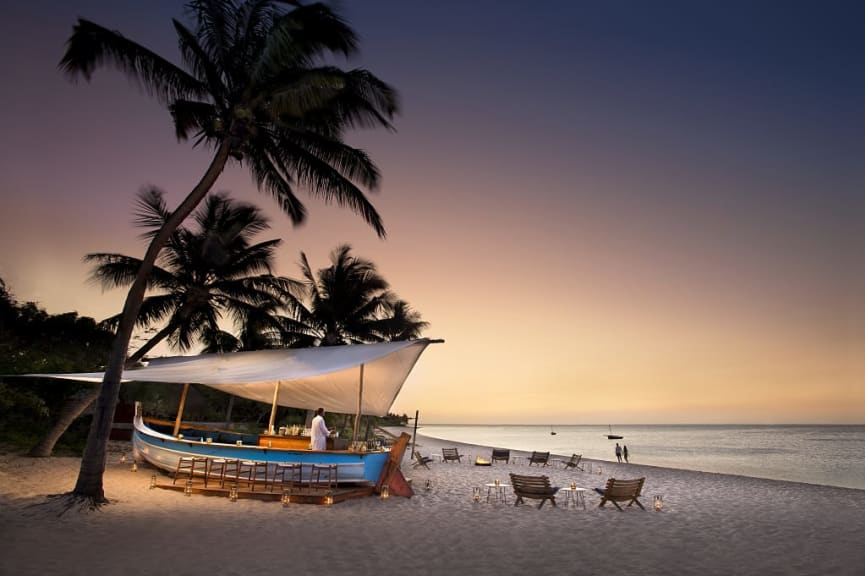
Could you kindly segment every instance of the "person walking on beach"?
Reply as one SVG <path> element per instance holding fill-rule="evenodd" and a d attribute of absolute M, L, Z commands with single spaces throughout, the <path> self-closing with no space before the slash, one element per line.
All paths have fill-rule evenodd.
<path fill-rule="evenodd" d="M 624 459 L 625 463 L 628 463 L 628 449 L 626 445 L 624 445 L 622 449 L 622 455 Z"/>
<path fill-rule="evenodd" d="M 619 443 L 617 441 L 615 448 L 615 452 L 618 462 L 621 463 L 622 461 L 622 449 Z"/>
<path fill-rule="evenodd" d="M 326 450 L 326 440 L 330 433 L 326 425 L 324 418 L 324 408 L 318 408 L 312 421 L 310 437 L 311 435 L 310 450 Z"/>

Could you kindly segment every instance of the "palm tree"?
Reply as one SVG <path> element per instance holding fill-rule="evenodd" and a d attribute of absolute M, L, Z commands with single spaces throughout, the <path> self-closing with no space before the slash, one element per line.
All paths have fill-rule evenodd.
<path fill-rule="evenodd" d="M 389 303 L 387 315 L 380 320 L 380 325 L 377 329 L 383 341 L 405 341 L 419 338 L 424 330 L 429 327 L 429 323 L 422 320 L 420 313 L 412 309 L 408 302 L 398 299 Z"/>
<path fill-rule="evenodd" d="M 82 18 L 78 20 L 59 66 L 73 79 L 89 79 L 96 68 L 110 63 L 168 106 L 174 121 L 177 138 L 209 146 L 215 153 L 203 177 L 154 235 L 128 293 L 120 319 L 115 344 L 107 364 L 76 485 L 70 495 L 70 506 L 78 500 L 96 507 L 107 502 L 103 488 L 106 448 L 129 343 L 156 257 L 175 230 L 206 196 L 229 161 L 244 162 L 258 186 L 270 194 L 296 225 L 304 220 L 305 208 L 295 194 L 298 187 L 359 213 L 381 238 L 385 235 L 381 219 L 359 186 L 375 191 L 379 183 L 378 169 L 363 151 L 344 144 L 343 131 L 355 127 L 388 127 L 397 109 L 396 91 L 364 69 L 346 70 L 318 63 L 327 55 L 350 55 L 358 50 L 353 30 L 329 8 L 319 3 L 304 5 L 294 1 L 289 12 L 276 0 L 191 0 L 186 7 L 196 23 L 195 30 L 173 21 L 185 70 L 121 35 Z"/>
<path fill-rule="evenodd" d="M 349 245 L 340 245 L 330 253 L 331 265 L 314 273 L 305 254 L 301 252 L 301 270 L 306 286 L 305 298 L 288 297 L 285 305 L 291 316 L 297 320 L 297 325 L 293 327 L 293 347 L 327 346 L 409 339 L 418 337 L 428 326 L 410 306 L 389 290 L 389 284 L 379 273 L 371 261 L 353 256 Z M 355 420 L 352 437 L 358 438 L 360 420 Z"/>
<path fill-rule="evenodd" d="M 167 338 L 171 346 L 181 351 L 189 350 L 192 344 L 220 331 L 218 322 L 226 311 L 239 328 L 254 322 L 260 333 L 273 340 L 270 347 L 280 345 L 286 320 L 273 313 L 280 307 L 284 294 L 301 291 L 302 283 L 271 274 L 275 248 L 281 244 L 279 239 L 251 244 L 252 236 L 270 226 L 259 209 L 249 204 L 235 202 L 222 193 L 209 197 L 193 216 L 197 230 L 180 227 L 173 234 L 158 258 L 149 282 L 149 288 L 159 291 L 143 299 L 137 323 L 142 329 L 163 323 L 162 328 L 127 360 L 127 365 L 136 363 L 158 344 Z M 133 281 L 141 263 L 139 259 L 117 254 L 96 253 L 86 255 L 85 261 L 97 263 L 91 277 L 105 288 L 126 286 Z M 168 215 L 161 192 L 152 188 L 139 195 L 137 222 L 150 229 L 149 235 L 156 233 Z M 121 319 L 118 314 L 102 323 L 114 329 Z"/>
<path fill-rule="evenodd" d="M 270 312 L 279 308 L 285 294 L 302 289 L 300 282 L 270 274 L 275 251 L 280 239 L 250 245 L 252 235 L 269 227 L 267 220 L 255 206 L 234 202 L 222 194 L 210 196 L 194 215 L 198 231 L 178 227 L 161 254 L 150 280 L 149 287 L 159 292 L 145 298 L 138 319 L 138 327 L 147 328 L 165 324 L 126 361 L 127 366 L 135 365 L 153 348 L 167 338 L 172 347 L 185 352 L 195 341 L 208 341 L 221 331 L 217 323 L 225 310 L 237 325 L 245 327 L 253 318 L 261 333 L 259 343 L 266 336 L 279 346 L 291 321 Z M 97 263 L 91 277 L 105 288 L 123 287 L 133 281 L 141 263 L 137 258 L 116 254 L 87 254 L 85 261 Z M 53 427 L 30 453 L 31 456 L 48 457 L 59 439 L 69 427 L 98 397 L 99 389 L 95 387 L 75 396 L 66 403 Z M 137 223 L 150 229 L 145 238 L 156 232 L 168 215 L 161 191 L 150 189 L 139 194 Z M 99 326 L 115 330 L 120 315 L 103 320 Z"/>
<path fill-rule="evenodd" d="M 406 302 L 399 300 L 371 261 L 353 256 L 349 245 L 341 245 L 332 251 L 330 257 L 331 265 L 314 273 L 305 254 L 301 251 L 301 270 L 306 286 L 306 301 L 291 296 L 286 305 L 292 315 L 303 328 L 294 332 L 292 347 L 326 346 L 370 342 L 378 342 L 416 337 L 429 325 L 421 320 L 418 313 L 412 311 Z"/>

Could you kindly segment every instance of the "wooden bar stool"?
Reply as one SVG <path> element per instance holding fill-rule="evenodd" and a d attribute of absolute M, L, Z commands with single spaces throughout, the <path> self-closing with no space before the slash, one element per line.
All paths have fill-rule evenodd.
<path fill-rule="evenodd" d="M 238 473 L 237 472 L 238 482 L 242 481 L 246 483 L 254 493 L 256 483 L 262 483 L 267 487 L 268 473 L 268 462 L 245 460 L 240 462 Z"/>
<path fill-rule="evenodd" d="M 224 487 L 226 482 L 230 480 L 234 483 L 237 483 L 240 469 L 240 460 L 236 459 L 225 459 L 224 469 L 221 475 L 220 482 L 220 487 Z"/>
<path fill-rule="evenodd" d="M 318 488 L 335 488 L 338 483 L 338 466 L 334 464 L 311 464 L 310 481 L 310 486 Z M 322 476 L 323 474 L 326 480 L 322 481 Z"/>
<path fill-rule="evenodd" d="M 176 482 L 181 475 L 185 475 L 191 480 L 193 480 L 199 468 L 201 477 L 206 477 L 207 471 L 207 458 L 203 457 L 189 457 L 181 456 L 178 461 L 172 484 L 176 484 Z"/>
<path fill-rule="evenodd" d="M 208 481 L 214 479 L 218 481 L 220 488 L 224 486 L 225 475 L 229 461 L 223 458 L 208 458 L 208 465 L 204 480 L 204 486 L 207 487 Z"/>
<path fill-rule="evenodd" d="M 277 484 L 284 488 L 293 489 L 300 486 L 302 482 L 302 463 L 277 463 L 275 469 L 271 484 L 270 492 L 273 492 Z"/>

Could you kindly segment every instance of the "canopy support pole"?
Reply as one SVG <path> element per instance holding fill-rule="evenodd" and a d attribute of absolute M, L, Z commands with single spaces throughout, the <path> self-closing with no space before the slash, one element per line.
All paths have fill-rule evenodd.
<path fill-rule="evenodd" d="M 414 421 L 414 427 L 412 436 L 412 440 L 411 457 L 414 457 L 416 450 L 416 437 L 418 425 L 419 410 L 416 410 Z"/>
<path fill-rule="evenodd" d="M 275 431 L 275 419 L 277 407 L 277 403 L 279 394 L 280 381 L 277 381 L 274 388 L 274 392 L 271 411 L 270 416 L 268 429 L 268 433 L 273 434 Z"/>
<path fill-rule="evenodd" d="M 182 392 L 177 413 L 174 427 L 173 431 L 173 435 L 176 436 L 178 435 L 187 396 L 190 385 L 189 383 L 185 383 Z"/>
<path fill-rule="evenodd" d="M 360 364 L 360 372 L 358 396 L 357 412 L 354 425 L 352 441 L 356 443 L 358 440 L 359 429 L 361 416 L 363 392 L 364 368 L 364 364 Z"/>

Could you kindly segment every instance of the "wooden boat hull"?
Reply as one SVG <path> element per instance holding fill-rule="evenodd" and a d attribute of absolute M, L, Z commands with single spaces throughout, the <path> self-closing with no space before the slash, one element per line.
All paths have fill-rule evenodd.
<path fill-rule="evenodd" d="M 148 428 L 137 409 L 133 424 L 133 447 L 135 458 L 167 471 L 175 472 L 180 457 L 202 457 L 247 460 L 269 463 L 268 473 L 271 478 L 277 463 L 303 463 L 304 481 L 308 481 L 308 475 L 312 464 L 337 464 L 340 483 L 377 482 L 389 455 L 389 451 L 357 452 L 343 450 L 321 451 L 286 449 L 248 444 L 241 445 L 202 441 L 203 435 L 199 438 L 179 438 Z"/>

